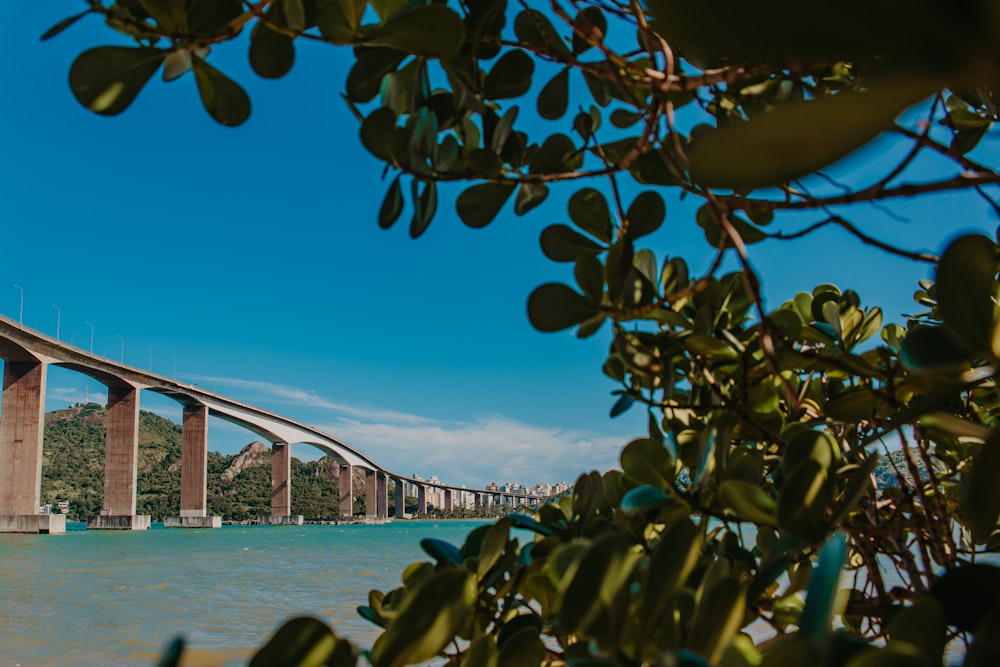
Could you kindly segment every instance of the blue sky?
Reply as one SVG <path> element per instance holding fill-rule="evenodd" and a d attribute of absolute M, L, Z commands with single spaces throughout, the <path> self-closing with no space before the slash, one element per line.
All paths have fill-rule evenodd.
<path fill-rule="evenodd" d="M 240 128 L 221 128 L 202 110 L 191 75 L 166 85 L 156 77 L 122 116 L 104 118 L 84 110 L 71 95 L 66 78 L 74 57 L 88 47 L 117 41 L 96 17 L 88 17 L 48 43 L 37 41 L 42 31 L 83 6 L 81 2 L 26 3 L 15 21 L 0 22 L 0 152 L 0 215 L 4 253 L 0 269 L 0 312 L 16 318 L 24 288 L 24 324 L 54 335 L 58 317 L 61 338 L 87 349 L 93 322 L 94 351 L 118 359 L 123 341 L 125 362 L 184 379 L 320 427 L 366 452 L 389 469 L 474 486 L 496 481 L 572 481 L 581 471 L 614 467 L 620 447 L 645 429 L 640 410 L 613 421 L 608 418 L 614 386 L 599 373 L 608 344 L 607 332 L 583 342 L 570 333 L 542 334 L 530 328 L 525 311 L 527 296 L 539 283 L 571 279 L 569 269 L 543 258 L 537 238 L 546 224 L 566 221 L 565 190 L 524 219 L 507 212 L 484 231 L 465 228 L 454 213 L 455 190 L 444 190 L 438 216 L 421 240 L 409 240 L 407 215 L 390 231 L 379 230 L 375 218 L 385 190 L 381 165 L 360 147 L 356 123 L 339 97 L 350 61 L 347 50 L 303 44 L 292 72 L 280 81 L 264 81 L 249 71 L 244 47 L 217 48 L 210 61 L 245 86 L 253 101 L 252 118 Z M 883 304 L 892 318 L 913 310 L 909 298 L 927 267 L 868 250 L 834 229 L 802 242 L 765 244 L 754 251 L 754 264 L 767 275 L 766 294 L 772 306 L 822 281 L 859 290 L 865 303 Z M 996 227 L 981 200 L 943 196 L 896 206 L 904 221 L 875 210 L 863 214 L 870 231 L 884 239 L 934 251 L 961 229 Z M 689 207 L 667 194 L 668 221 L 651 240 L 658 257 L 684 254 L 699 272 L 710 259 Z M 104 388 L 81 376 L 56 368 L 49 375 L 48 408 L 89 397 L 102 401 Z M 254 436 L 215 419 L 210 426 L 210 448 L 231 454 Z M 840 169 L 861 172 L 896 149 L 884 141 Z M 180 410 L 168 400 L 143 393 L 143 406 L 176 419 Z M 296 446 L 294 456 L 315 457 L 308 447 Z"/>

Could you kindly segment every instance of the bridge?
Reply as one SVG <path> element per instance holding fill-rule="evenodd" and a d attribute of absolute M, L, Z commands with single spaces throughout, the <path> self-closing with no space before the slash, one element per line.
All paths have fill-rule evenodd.
<path fill-rule="evenodd" d="M 221 526 L 221 517 L 207 514 L 208 416 L 214 416 L 240 426 L 271 443 L 272 459 L 271 515 L 260 517 L 263 524 L 299 524 L 303 517 L 291 514 L 291 443 L 313 445 L 333 459 L 340 490 L 339 511 L 342 518 L 353 517 L 353 476 L 355 467 L 365 470 L 365 515 L 375 519 L 388 519 L 388 483 L 395 484 L 395 517 L 404 517 L 406 483 L 417 489 L 417 513 L 426 513 L 428 489 L 443 490 L 443 509 L 451 511 L 461 494 L 472 494 L 476 508 L 537 501 L 537 496 L 489 489 L 472 489 L 433 482 L 393 473 L 350 445 L 313 427 L 269 411 L 193 385 L 107 359 L 54 338 L 0 315 L 0 356 L 4 361 L 2 400 L 0 404 L 0 532 L 52 533 L 65 532 L 65 515 L 40 514 L 42 457 L 47 369 L 53 365 L 82 373 L 107 386 L 108 399 L 103 501 L 101 514 L 88 519 L 87 529 L 136 530 L 150 527 L 150 516 L 136 514 L 139 405 L 140 390 L 151 390 L 177 401 L 183 407 L 180 516 L 164 518 L 166 527 L 212 528 Z"/>

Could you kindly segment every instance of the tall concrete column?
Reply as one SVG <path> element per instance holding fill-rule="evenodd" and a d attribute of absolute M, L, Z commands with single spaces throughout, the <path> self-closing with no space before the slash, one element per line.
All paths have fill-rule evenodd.
<path fill-rule="evenodd" d="M 103 505 L 100 515 L 88 518 L 87 529 L 108 530 L 125 530 L 148 529 L 150 525 L 150 515 L 136 516 L 136 503 L 139 409 L 139 390 L 134 386 L 125 383 L 117 385 L 108 385 L 108 391 Z"/>
<path fill-rule="evenodd" d="M 427 512 L 426 487 L 422 485 L 417 485 L 418 494 L 417 495 L 417 513 L 424 516 Z"/>
<path fill-rule="evenodd" d="M 291 466 L 290 447 L 288 443 L 277 442 L 272 444 L 272 479 L 271 516 L 291 516 Z"/>
<path fill-rule="evenodd" d="M 349 518 L 353 516 L 353 472 L 351 464 L 340 465 L 339 480 L 339 488 L 340 500 L 339 504 L 340 516 L 343 518 Z"/>
<path fill-rule="evenodd" d="M 387 477 L 384 472 L 378 472 L 376 476 L 377 485 L 376 514 L 378 519 L 383 520 L 388 519 L 388 490 Z"/>
<path fill-rule="evenodd" d="M 183 410 L 181 476 L 180 516 L 165 518 L 165 527 L 221 527 L 221 517 L 207 516 L 207 463 L 208 441 L 208 407 L 203 405 L 185 405 Z"/>
<path fill-rule="evenodd" d="M 474 493 L 474 506 L 477 511 L 482 507 L 482 495 L 479 493 Z"/>
<path fill-rule="evenodd" d="M 446 488 L 444 491 L 444 502 L 443 500 L 444 507 L 443 509 L 448 512 L 453 511 L 454 507 L 453 496 L 453 490 Z"/>
<path fill-rule="evenodd" d="M 259 516 L 259 522 L 264 525 L 302 525 L 304 521 L 302 515 L 292 515 L 291 506 L 291 463 L 290 444 L 276 441 L 272 446 L 272 481 L 271 514 Z"/>
<path fill-rule="evenodd" d="M 365 469 L 365 508 L 366 518 L 373 519 L 377 517 L 377 471 Z"/>
<path fill-rule="evenodd" d="M 46 373 L 46 365 L 39 360 L 16 361 L 6 360 L 4 364 L 2 400 L 0 426 L 0 532 L 52 533 L 65 531 L 65 515 L 39 515 Z"/>
<path fill-rule="evenodd" d="M 405 518 L 405 489 L 403 480 L 395 478 L 395 516 L 398 518 Z"/>

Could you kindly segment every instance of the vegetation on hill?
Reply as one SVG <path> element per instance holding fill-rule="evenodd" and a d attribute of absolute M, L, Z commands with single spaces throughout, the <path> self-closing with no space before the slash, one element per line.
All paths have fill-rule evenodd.
<path fill-rule="evenodd" d="M 47 504 L 66 499 L 70 502 L 69 519 L 79 521 L 100 513 L 104 485 L 105 426 L 106 412 L 103 406 L 91 403 L 46 414 L 43 453 L 42 501 Z M 137 513 L 150 515 L 154 521 L 179 514 L 181 447 L 181 426 L 150 412 L 140 411 L 137 495 Z M 209 452 L 207 463 L 208 478 L 207 501 L 209 513 L 233 521 L 251 520 L 270 513 L 271 483 L 270 450 L 265 448 L 229 482 L 221 480 L 238 456 Z M 330 458 L 324 457 L 317 460 L 305 462 L 292 458 L 292 510 L 308 519 L 331 519 L 339 516 L 339 480 L 329 473 Z M 363 499 L 355 497 L 355 513 L 364 514 Z M 363 476 L 357 471 L 354 489 L 363 489 Z"/>
<path fill-rule="evenodd" d="M 620 451 L 621 470 L 580 475 L 572 494 L 528 517 L 506 518 L 472 532 L 461 547 L 425 539 L 428 560 L 406 568 L 395 591 L 373 591 L 361 614 L 384 630 L 364 658 L 377 667 L 399 667 L 439 658 L 464 667 L 599 665 L 603 667 L 810 665 L 845 667 L 942 665 L 949 641 L 963 650 L 967 667 L 996 664 L 1000 657 L 1000 569 L 981 562 L 1000 547 L 1000 282 L 1000 247 L 993 236 L 953 233 L 999 212 L 1000 169 L 989 136 L 998 112 L 1000 5 L 996 0 L 712 3 L 695 0 L 439 0 L 118 0 L 89 0 L 83 12 L 60 23 L 46 37 L 93 13 L 131 44 L 89 48 L 72 63 L 68 85 L 84 107 L 106 116 L 122 113 L 161 68 L 168 82 L 190 70 L 206 111 L 223 126 L 241 125 L 251 113 L 249 95 L 211 63 L 230 42 L 248 50 L 252 68 L 265 79 L 285 76 L 304 42 L 353 47 L 344 97 L 358 117 L 362 144 L 384 164 L 388 190 L 376 216 L 381 227 L 392 227 L 407 209 L 411 237 L 424 235 L 439 209 L 439 191 L 458 183 L 455 212 L 471 228 L 534 210 L 557 187 L 566 188 L 568 221 L 548 225 L 539 236 L 544 255 L 566 266 L 563 280 L 540 285 L 527 299 L 528 318 L 539 331 L 606 335 L 611 344 L 600 368 L 615 385 L 611 416 L 642 408 L 649 427 Z M 796 253 L 792 240 L 834 232 L 934 270 L 915 295 L 924 311 L 892 324 L 855 290 L 811 284 L 777 308 L 767 305 L 752 246 L 765 242 Z M 359 649 L 314 618 L 291 621 L 258 653 L 252 664 L 352 666 Z M 908 216 L 938 215 L 946 246 L 941 255 L 883 240 L 884 224 L 900 218 L 897 201 L 949 193 L 948 207 L 909 206 Z M 875 472 L 886 442 L 899 442 L 897 490 L 875 496 Z M 841 263 L 851 258 L 828 243 L 803 261 Z M 705 236 L 703 252 L 678 257 L 678 235 Z M 845 166 L 841 158 L 872 144 L 869 160 Z M 530 544 L 511 539 L 514 525 L 535 532 Z M 177 663 L 178 647 L 162 663 Z"/>
<path fill-rule="evenodd" d="M 104 488 L 105 424 L 107 413 L 102 405 L 89 403 L 47 413 L 45 420 L 42 479 L 42 503 L 70 502 L 68 520 L 81 521 L 100 513 Z M 261 443 L 250 443 L 240 454 L 226 455 L 210 451 L 207 460 L 207 511 L 232 522 L 251 521 L 270 513 L 271 483 L 271 451 Z M 182 430 L 180 426 L 154 413 L 140 410 L 137 494 L 137 514 L 149 514 L 154 522 L 179 514 Z M 339 518 L 339 475 L 331 472 L 333 460 L 325 456 L 316 460 L 303 462 L 293 457 L 291 463 L 292 511 L 308 520 L 330 520 Z M 365 515 L 365 472 L 355 468 L 353 515 Z M 477 518 L 486 516 L 483 511 L 458 509 L 448 512 L 430 506 L 428 516 L 440 518 Z M 395 513 L 395 485 L 389 484 L 388 491 L 390 516 Z M 413 515 L 417 510 L 417 498 L 407 496 L 405 512 Z M 233 465 L 242 454 L 247 460 L 241 470 Z"/>

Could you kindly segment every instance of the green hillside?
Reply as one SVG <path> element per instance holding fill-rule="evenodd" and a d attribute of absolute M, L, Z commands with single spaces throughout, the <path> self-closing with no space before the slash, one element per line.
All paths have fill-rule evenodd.
<path fill-rule="evenodd" d="M 69 520 L 82 520 L 100 513 L 103 490 L 106 410 L 100 404 L 88 403 L 46 414 L 43 449 L 42 503 L 53 503 L 61 499 L 70 501 Z M 182 431 L 180 426 L 153 413 L 140 412 L 139 432 L 137 514 L 150 514 L 154 521 L 179 514 L 181 446 Z M 225 456 L 211 451 L 208 456 L 208 512 L 228 520 L 241 521 L 270 513 L 270 448 L 257 448 L 245 457 L 249 464 L 229 481 L 222 481 L 222 475 L 237 460 L 238 455 Z M 292 458 L 292 511 L 309 519 L 334 518 L 339 514 L 339 483 L 328 474 L 329 458 L 306 462 Z M 356 497 L 355 512 L 363 512 L 363 504 Z M 355 476 L 356 496 L 364 484 Z"/>

